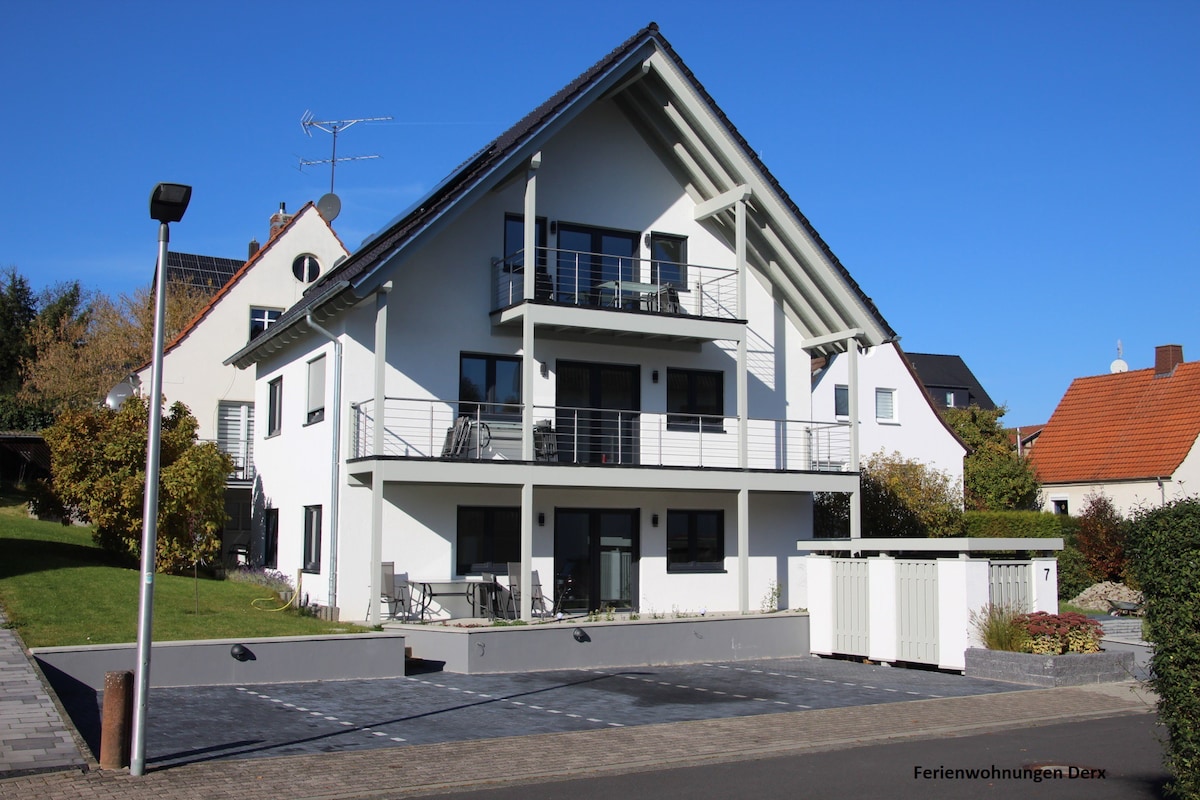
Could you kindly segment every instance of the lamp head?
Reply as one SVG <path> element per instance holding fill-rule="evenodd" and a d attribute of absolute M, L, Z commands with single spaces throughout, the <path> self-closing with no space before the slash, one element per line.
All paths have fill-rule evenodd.
<path fill-rule="evenodd" d="M 181 221 L 190 201 L 192 187 L 180 184 L 168 183 L 159 183 L 152 192 L 150 200 L 150 217 L 164 224 Z"/>

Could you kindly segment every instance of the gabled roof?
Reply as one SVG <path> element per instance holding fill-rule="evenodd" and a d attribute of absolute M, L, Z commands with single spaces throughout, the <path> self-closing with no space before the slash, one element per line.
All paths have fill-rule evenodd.
<path fill-rule="evenodd" d="M 976 405 L 983 410 L 992 410 L 996 408 L 995 404 L 960 356 L 956 355 L 908 353 L 908 358 L 919 380 L 931 393 L 934 388 L 949 389 L 961 389 L 967 393 L 968 405 Z"/>
<path fill-rule="evenodd" d="M 1179 363 L 1170 374 L 1157 375 L 1154 368 L 1082 378 L 1073 381 L 1032 449 L 1030 458 L 1042 483 L 1057 484 L 1146 479 L 1172 476 L 1200 437 L 1200 362 Z"/>
<path fill-rule="evenodd" d="M 316 214 L 325 225 L 330 225 L 319 213 L 313 203 L 309 202 L 295 214 L 248 260 L 240 264 L 230 277 L 210 299 L 164 348 L 164 355 L 170 352 L 186 339 L 210 313 L 238 284 L 246 274 L 262 261 L 275 245 L 308 213 Z M 338 238 L 330 226 L 330 232 L 334 238 Z M 145 368 L 146 364 L 139 368 Z"/>
<path fill-rule="evenodd" d="M 167 255 L 167 284 L 184 285 L 211 293 L 216 292 L 230 280 L 244 262 L 238 260 L 209 256 L 189 254 L 170 251 Z"/>
<path fill-rule="evenodd" d="M 697 204 L 749 187 L 747 260 L 753 270 L 778 289 L 785 310 L 818 355 L 846 349 L 838 334 L 861 329 L 860 342 L 869 346 L 896 339 L 896 334 L 742 137 L 652 22 L 543 103 L 463 164 L 419 202 L 370 239 L 338 269 L 331 271 L 261 336 L 226 362 L 246 367 L 304 333 L 303 326 L 288 334 L 311 310 L 320 322 L 372 293 L 395 267 L 472 201 L 522 168 L 547 140 L 594 102 L 611 98 L 643 136 L 678 173 Z M 734 212 L 729 208 L 709 218 L 733 242 Z"/>

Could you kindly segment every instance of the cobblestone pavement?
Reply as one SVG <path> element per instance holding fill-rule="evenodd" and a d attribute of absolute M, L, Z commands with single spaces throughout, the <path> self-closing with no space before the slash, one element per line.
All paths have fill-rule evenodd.
<path fill-rule="evenodd" d="M 479 676 L 431 673 L 385 682 L 339 682 L 156 692 L 152 701 L 147 775 L 134 779 L 125 771 L 72 768 L 0 777 L 0 798 L 294 798 L 372 798 L 409 796 L 445 790 L 756 758 L 771 755 L 841 749 L 890 741 L 921 740 L 1153 711 L 1153 699 L 1135 683 L 1027 691 L 939 673 L 888 669 L 814 659 L 786 660 L 682 667 Z"/>
<path fill-rule="evenodd" d="M 82 768 L 86 763 L 59 709 L 36 669 L 32 666 L 18 637 L 7 626 L 8 619 L 0 608 L 0 776 L 34 771 Z"/>

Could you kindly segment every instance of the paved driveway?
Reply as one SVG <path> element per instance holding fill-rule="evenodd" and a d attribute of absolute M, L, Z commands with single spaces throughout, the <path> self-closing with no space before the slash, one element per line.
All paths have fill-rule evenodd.
<path fill-rule="evenodd" d="M 531 734 L 615 728 L 665 722 L 732 717 L 1012 691 L 1025 687 L 940 673 L 813 658 L 775 660 L 607 670 L 576 670 L 497 675 L 467 675 L 439 672 L 416 673 L 401 679 L 154 690 L 151 694 L 146 742 L 148 765 L 163 766 L 218 759 L 307 754 L 477 739 L 482 749 L 490 738 Z"/>

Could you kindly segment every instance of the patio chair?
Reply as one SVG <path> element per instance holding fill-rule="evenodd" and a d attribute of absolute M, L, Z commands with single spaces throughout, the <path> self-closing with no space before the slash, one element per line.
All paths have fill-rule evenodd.
<path fill-rule="evenodd" d="M 500 593 L 502 589 L 493 573 L 483 572 L 481 576 L 481 581 L 478 588 L 478 609 L 484 617 L 491 620 L 496 619 L 500 610 Z"/>
<path fill-rule="evenodd" d="M 520 576 L 521 566 L 519 562 L 509 562 L 508 566 L 510 610 L 514 619 L 520 617 L 521 589 Z M 548 615 L 549 611 L 546 606 L 538 571 L 532 569 L 531 576 L 532 589 L 531 600 L 533 615 L 539 617 Z"/>
<path fill-rule="evenodd" d="M 380 587 L 380 603 L 388 605 L 388 617 L 395 620 L 399 611 L 401 614 L 400 618 L 407 621 L 412 615 L 411 595 L 407 573 L 396 574 L 394 568 L 394 562 L 382 562 L 381 566 Z"/>

